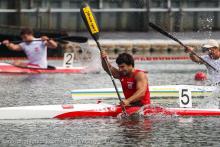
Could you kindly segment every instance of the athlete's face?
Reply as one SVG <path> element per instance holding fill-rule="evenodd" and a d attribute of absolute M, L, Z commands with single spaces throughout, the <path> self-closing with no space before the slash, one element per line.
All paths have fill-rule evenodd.
<path fill-rule="evenodd" d="M 119 70 L 119 71 L 123 76 L 127 76 L 131 74 L 132 72 L 133 66 L 132 65 L 128 65 L 124 63 L 119 65 L 118 64 Z"/>
<path fill-rule="evenodd" d="M 21 35 L 22 40 L 25 42 L 31 42 L 33 39 L 33 35 L 29 34 L 23 34 L 25 35 Z"/>
<path fill-rule="evenodd" d="M 216 59 L 220 58 L 220 50 L 216 47 L 212 47 L 214 48 L 210 48 L 208 49 L 209 53 L 209 56 L 214 59 Z"/>

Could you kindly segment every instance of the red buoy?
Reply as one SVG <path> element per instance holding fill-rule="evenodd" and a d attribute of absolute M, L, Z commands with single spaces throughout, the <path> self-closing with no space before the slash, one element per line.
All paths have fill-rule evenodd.
<path fill-rule="evenodd" d="M 195 80 L 200 81 L 206 80 L 207 78 L 206 74 L 203 72 L 197 72 L 195 75 Z"/>

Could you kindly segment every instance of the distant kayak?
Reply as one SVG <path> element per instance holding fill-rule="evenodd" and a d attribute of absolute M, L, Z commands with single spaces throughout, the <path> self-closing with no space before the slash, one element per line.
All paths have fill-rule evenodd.
<path fill-rule="evenodd" d="M 167 98 L 175 97 L 179 97 L 179 90 L 184 88 L 188 89 L 192 92 L 192 96 L 195 97 L 207 96 L 211 94 L 215 89 L 215 87 L 213 86 L 205 86 L 187 85 L 163 85 L 159 86 L 149 86 L 149 87 L 151 98 L 162 98 L 169 97 Z M 114 88 L 100 88 L 98 89 L 80 89 L 72 90 L 71 92 L 73 100 L 74 99 L 95 99 L 100 98 L 104 99 L 113 98 L 117 98 L 117 95 Z M 119 93 L 120 91 L 121 96 L 123 96 L 123 93 L 121 88 L 119 88 Z"/>
<path fill-rule="evenodd" d="M 46 69 L 42 68 L 37 68 L 21 67 L 15 66 L 11 64 L 7 63 L 0 63 L 0 73 L 9 73 L 26 74 L 33 74 L 50 73 L 80 73 L 84 72 L 87 68 L 88 67 L 68 67 L 70 68 L 64 67 L 54 67 L 50 66 L 50 67 Z"/>

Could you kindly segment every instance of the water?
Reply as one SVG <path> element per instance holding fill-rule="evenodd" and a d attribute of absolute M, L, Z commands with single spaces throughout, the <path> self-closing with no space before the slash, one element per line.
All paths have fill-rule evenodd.
<path fill-rule="evenodd" d="M 44 147 L 51 146 L 55 147 L 66 146 L 219 146 L 220 120 L 218 117 L 196 117 L 192 118 L 174 117 L 152 117 L 138 120 L 121 120 L 114 118 L 76 119 L 70 120 L 0 120 L 0 146 L 39 146 Z M 84 88 L 95 88 L 112 87 L 111 80 L 104 71 L 98 74 L 53 74 L 31 75 L 14 75 L 2 74 L 0 77 L 1 88 L 0 86 L 0 107 L 11 106 L 34 105 L 59 104 L 66 103 L 75 103 L 65 91 Z M 148 76 L 150 85 L 181 84 L 200 84 L 193 80 L 195 71 L 205 70 L 204 66 L 195 64 L 190 61 L 148 61 L 146 62 L 139 62 L 135 65 L 141 69 L 150 71 Z M 169 100 L 153 100 L 153 103 L 165 106 L 177 106 L 178 100 Z M 76 103 L 86 103 L 87 101 L 83 100 Z M 53 61 L 53 63 L 58 65 L 60 61 Z M 119 102 L 114 99 L 113 103 Z M 199 99 L 196 103 L 200 103 Z M 117 85 L 120 85 L 117 80 Z"/>

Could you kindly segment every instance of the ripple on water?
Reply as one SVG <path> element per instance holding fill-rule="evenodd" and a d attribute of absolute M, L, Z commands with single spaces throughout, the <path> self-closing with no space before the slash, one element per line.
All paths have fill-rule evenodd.
<path fill-rule="evenodd" d="M 152 116 L 135 120 L 122 120 L 115 118 L 99 118 L 91 119 L 91 118 L 67 120 L 0 120 L 0 146 L 55 146 L 59 147 L 72 146 L 159 146 L 219 146 L 220 135 L 220 119 L 217 117 L 202 117 L 186 118 L 174 117 Z M 74 89 L 89 88 L 102 88 L 113 87 L 110 79 L 107 74 L 102 71 L 100 74 L 58 74 L 54 75 L 50 74 L 40 75 L 0 75 L 0 107 L 9 106 L 34 105 L 53 104 L 59 104 L 63 103 L 65 99 L 69 102 L 84 103 L 91 102 L 86 100 L 76 101 L 65 95 L 66 91 Z M 137 63 L 137 67 L 150 72 L 148 76 L 150 85 L 186 84 L 195 84 L 196 82 L 192 80 L 194 76 L 194 71 L 204 69 L 204 66 L 196 65 L 188 61 L 168 61 L 164 62 L 160 61 L 156 62 L 143 62 Z M 162 106 L 177 106 L 178 101 L 174 99 L 168 100 L 151 100 L 155 104 L 159 104 Z M 118 103 L 117 99 L 113 101 L 107 101 L 110 103 L 114 102 Z M 167 69 L 171 69 L 173 73 L 167 72 Z M 181 69 L 186 66 L 185 70 Z M 117 81 L 118 86 L 121 84 Z M 200 100 L 194 102 L 198 103 Z"/>

